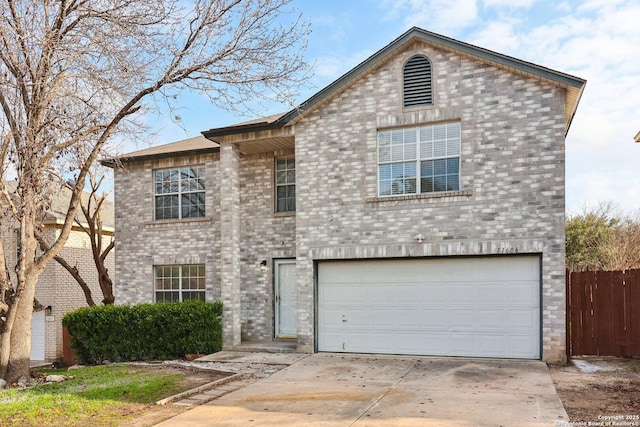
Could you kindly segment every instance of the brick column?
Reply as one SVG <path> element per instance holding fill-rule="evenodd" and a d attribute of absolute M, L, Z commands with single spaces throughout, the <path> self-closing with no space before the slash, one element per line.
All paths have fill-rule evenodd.
<path fill-rule="evenodd" d="M 220 148 L 220 164 L 221 172 L 220 193 L 221 212 L 220 216 L 221 236 L 221 273 L 220 277 L 221 283 L 221 297 L 224 305 L 223 312 L 223 348 L 231 348 L 241 343 L 241 309 L 240 286 L 240 205 L 239 150 L 237 144 L 222 144 Z"/>

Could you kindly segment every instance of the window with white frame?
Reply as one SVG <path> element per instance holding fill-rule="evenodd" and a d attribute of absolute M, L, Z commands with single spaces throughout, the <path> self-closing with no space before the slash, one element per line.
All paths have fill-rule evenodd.
<path fill-rule="evenodd" d="M 295 212 L 296 208 L 295 179 L 295 157 L 282 157 L 276 159 L 276 212 Z"/>
<path fill-rule="evenodd" d="M 205 268 L 204 264 L 189 264 L 185 265 L 162 265 L 154 266 L 155 298 L 155 302 L 175 302 L 195 299 L 205 301 Z"/>
<path fill-rule="evenodd" d="M 379 196 L 387 196 L 455 191 L 460 190 L 460 122 L 433 125 L 416 127 L 384 130 L 378 132 L 378 186 Z"/>
<path fill-rule="evenodd" d="M 155 220 L 193 218 L 205 216 L 205 171 L 204 167 L 182 167 L 182 168 L 158 170 L 154 172 L 155 180 Z"/>

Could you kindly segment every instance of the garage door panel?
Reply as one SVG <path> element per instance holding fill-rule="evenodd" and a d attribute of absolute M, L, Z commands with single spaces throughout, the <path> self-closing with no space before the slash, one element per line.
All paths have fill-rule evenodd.
<path fill-rule="evenodd" d="M 393 322 L 394 318 L 394 313 L 383 307 L 379 308 L 369 310 L 369 317 L 365 318 L 362 325 L 366 326 L 370 325 L 371 327 L 387 329 L 392 329 Z M 350 319 L 347 321 L 350 322 Z"/>
<path fill-rule="evenodd" d="M 429 284 L 429 287 L 425 289 L 425 296 L 422 301 L 426 304 L 434 305 L 438 305 L 443 303 L 449 300 L 450 287 L 442 284 Z"/>
<path fill-rule="evenodd" d="M 447 297 L 446 301 L 454 301 L 460 305 L 465 305 L 474 304 L 477 300 L 478 297 L 477 292 L 477 287 L 472 284 L 468 283 L 450 283 L 448 288 Z"/>
<path fill-rule="evenodd" d="M 343 351 L 343 344 L 344 340 L 341 330 L 333 331 L 321 330 L 318 335 L 319 346 L 326 349 L 325 351 L 331 351 L 338 352 Z"/>
<path fill-rule="evenodd" d="M 482 291 L 478 293 L 476 303 L 484 304 L 499 305 L 505 305 L 508 301 L 508 295 L 505 294 L 503 285 L 498 283 L 493 283 L 483 283 L 479 286 L 482 286 Z"/>
<path fill-rule="evenodd" d="M 511 257 L 511 260 L 509 264 L 509 278 L 512 280 L 520 280 L 529 281 L 532 277 L 539 278 L 539 259 L 534 260 L 537 262 L 530 262 L 528 257 Z"/>
<path fill-rule="evenodd" d="M 422 325 L 424 325 L 425 321 L 423 314 L 423 310 L 416 308 L 398 309 L 394 310 L 394 322 L 393 324 L 394 328 L 400 328 L 403 330 L 411 330 L 415 329 L 420 330 Z"/>
<path fill-rule="evenodd" d="M 508 345 L 505 341 L 505 337 L 501 335 L 482 334 L 475 337 L 474 345 L 478 348 L 481 355 L 484 356 L 489 356 L 497 354 L 502 354 L 506 353 L 508 349 Z"/>
<path fill-rule="evenodd" d="M 385 286 L 371 286 L 364 283 L 360 288 L 360 294 L 362 295 L 362 299 L 373 305 L 387 305 L 389 302 L 388 297 L 388 292 Z"/>
<path fill-rule="evenodd" d="M 373 333 L 361 333 L 357 331 L 350 331 L 345 333 L 345 350 L 349 352 L 361 352 L 384 353 L 390 353 L 393 347 L 392 345 L 393 336 L 392 332 L 385 333 L 381 332 Z"/>
<path fill-rule="evenodd" d="M 349 329 L 354 328 L 366 329 L 372 322 L 377 322 L 373 325 L 387 326 L 385 324 L 376 320 L 382 314 L 374 315 L 379 311 L 372 309 L 370 310 L 365 307 L 359 309 L 354 307 L 348 307 L 344 309 L 343 326 L 344 327 Z"/>
<path fill-rule="evenodd" d="M 333 308 L 327 308 L 319 319 L 319 325 L 322 330 L 327 330 L 327 328 L 336 328 L 341 327 L 343 313 L 343 309 Z"/>
<path fill-rule="evenodd" d="M 477 310 L 477 324 L 475 325 L 475 329 L 479 329 L 491 331 L 501 331 L 509 328 L 508 319 L 506 310 L 497 308 L 495 309 Z"/>
<path fill-rule="evenodd" d="M 358 283 L 348 288 L 344 288 L 341 297 L 344 301 L 349 301 L 350 304 L 365 304 L 366 300 L 362 298 L 366 295 L 365 289 L 366 291 L 365 284 Z"/>
<path fill-rule="evenodd" d="M 540 313 L 538 309 L 529 309 L 527 310 L 511 310 L 507 313 L 508 323 L 513 331 L 529 331 L 538 326 L 539 321 Z"/>
<path fill-rule="evenodd" d="M 343 294 L 342 287 L 337 285 L 326 285 L 319 289 L 318 297 L 320 303 L 328 307 L 334 304 L 338 303 L 343 300 L 342 296 Z"/>
<path fill-rule="evenodd" d="M 507 290 L 508 300 L 508 304 L 514 305 L 515 304 L 532 306 L 532 301 L 538 297 L 538 292 L 539 282 L 535 281 L 525 281 L 521 282 L 511 283 Z"/>
<path fill-rule="evenodd" d="M 320 263 L 318 269 L 318 350 L 323 351 L 369 352 L 378 353 L 502 357 L 540 358 L 540 300 L 539 257 L 535 256 L 518 257 L 452 258 L 409 260 L 340 261 Z"/>
<path fill-rule="evenodd" d="M 425 303 L 429 300 L 428 295 L 425 291 L 424 287 L 417 284 L 403 284 L 405 283 L 390 284 L 393 288 L 393 294 L 391 301 L 389 295 L 387 297 L 387 303 L 393 303 L 404 306 L 407 305 L 411 306 Z"/>
<path fill-rule="evenodd" d="M 477 353 L 479 356 L 483 354 L 482 348 L 476 340 L 478 334 L 466 332 L 458 332 L 450 334 L 448 337 L 449 347 L 447 354 L 464 354 Z"/>
<path fill-rule="evenodd" d="M 450 321 L 451 329 L 456 331 L 473 330 L 474 326 L 477 322 L 476 316 L 473 310 L 463 309 L 451 309 L 450 312 Z"/>
<path fill-rule="evenodd" d="M 537 351 L 537 346 L 530 340 L 528 336 L 524 335 L 510 335 L 508 338 L 509 351 L 513 353 L 513 357 L 518 358 L 529 358 L 528 354 L 532 352 Z"/>
<path fill-rule="evenodd" d="M 450 314 L 448 310 L 439 308 L 437 309 L 431 308 L 422 311 L 422 322 L 415 327 L 423 329 L 446 330 L 450 327 Z"/>

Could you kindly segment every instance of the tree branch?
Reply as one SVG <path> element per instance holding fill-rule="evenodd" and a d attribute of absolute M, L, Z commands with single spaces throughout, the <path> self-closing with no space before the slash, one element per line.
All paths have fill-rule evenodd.
<path fill-rule="evenodd" d="M 80 286 L 84 294 L 86 302 L 90 306 L 94 306 L 96 305 L 92 297 L 91 289 L 81 276 L 76 266 L 73 267 L 66 262 L 60 255 L 54 256 L 54 260 L 58 262 L 61 266 L 67 270 Z M 45 241 L 43 236 L 39 233 L 36 233 L 36 238 L 42 251 L 46 251 L 50 249 L 49 248 Z"/>

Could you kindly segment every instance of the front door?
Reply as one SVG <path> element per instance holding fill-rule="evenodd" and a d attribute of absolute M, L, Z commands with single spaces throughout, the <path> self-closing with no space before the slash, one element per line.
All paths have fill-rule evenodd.
<path fill-rule="evenodd" d="M 31 351 L 30 360 L 45 361 L 45 311 L 43 310 L 32 313 L 32 324 L 31 347 Z"/>
<path fill-rule="evenodd" d="M 281 338 L 290 337 L 292 338 L 297 336 L 297 317 L 296 268 L 295 260 L 276 260 L 274 264 L 275 268 L 275 336 Z"/>

